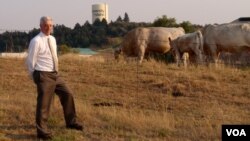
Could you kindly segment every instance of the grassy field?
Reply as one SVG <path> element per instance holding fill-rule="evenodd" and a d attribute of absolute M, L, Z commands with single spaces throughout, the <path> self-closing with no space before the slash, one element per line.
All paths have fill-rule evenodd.
<path fill-rule="evenodd" d="M 218 68 L 202 66 L 195 67 L 191 66 L 186 69 L 182 67 L 177 67 L 173 64 L 167 64 L 151 60 L 143 62 L 140 66 L 135 62 L 124 63 L 124 62 L 116 63 L 109 53 L 104 53 L 96 57 L 84 58 L 77 55 L 66 55 L 60 56 L 60 72 L 64 79 L 72 90 L 74 94 L 79 121 L 83 123 L 85 128 L 83 132 L 69 130 L 65 128 L 62 110 L 58 97 L 56 95 L 51 107 L 51 112 L 48 124 L 54 136 L 53 141 L 107 141 L 111 140 L 120 141 L 139 141 L 143 140 L 148 141 L 155 140 L 184 141 L 221 140 L 221 124 L 250 124 L 250 68 L 237 68 L 221 65 Z M 0 58 L 0 141 L 10 141 L 14 140 L 23 141 L 32 141 L 36 140 L 35 116 L 36 98 L 36 88 L 34 83 L 28 77 L 24 61 L 24 59 L 10 58 Z"/>

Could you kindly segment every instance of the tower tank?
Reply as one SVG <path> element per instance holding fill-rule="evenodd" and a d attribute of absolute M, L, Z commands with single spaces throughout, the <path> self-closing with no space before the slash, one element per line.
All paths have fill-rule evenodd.
<path fill-rule="evenodd" d="M 94 23 L 96 19 L 99 19 L 101 21 L 104 19 L 106 19 L 107 23 L 108 21 L 108 6 L 105 2 L 104 4 L 93 4 L 92 7 L 92 23 Z"/>

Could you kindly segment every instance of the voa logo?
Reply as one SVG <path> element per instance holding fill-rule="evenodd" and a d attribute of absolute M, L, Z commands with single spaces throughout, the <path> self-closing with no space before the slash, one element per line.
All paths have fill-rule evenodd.
<path fill-rule="evenodd" d="M 246 136 L 246 133 L 244 129 L 238 130 L 240 129 L 226 129 L 226 132 L 228 136 L 232 136 L 230 135 L 237 136 Z"/>

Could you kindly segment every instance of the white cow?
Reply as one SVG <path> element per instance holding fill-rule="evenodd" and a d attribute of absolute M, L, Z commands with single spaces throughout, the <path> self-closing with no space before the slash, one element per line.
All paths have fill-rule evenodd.
<path fill-rule="evenodd" d="M 226 52 L 235 53 L 246 52 L 244 51 L 250 52 L 250 24 L 248 23 L 227 23 L 229 24 L 213 25 L 208 25 L 203 28 L 202 33 L 203 31 L 204 41 L 204 52 L 209 57 L 207 58 L 213 62 L 217 63 L 220 51 L 221 52 Z"/>
<path fill-rule="evenodd" d="M 163 54 L 169 51 L 171 47 L 168 39 L 169 37 L 173 39 L 177 38 L 177 37 L 185 34 L 184 29 L 180 27 L 178 28 L 174 28 L 154 27 L 144 28 L 140 27 L 132 30 L 125 35 L 120 47 L 115 50 L 114 55 L 116 59 L 118 59 L 120 54 L 126 55 L 124 56 L 127 57 L 138 57 L 139 63 L 142 63 L 145 53 L 152 52 L 162 53 Z"/>
<path fill-rule="evenodd" d="M 190 56 L 191 61 L 195 61 L 196 64 L 199 64 L 203 62 L 202 56 L 203 52 L 203 37 L 201 31 L 197 31 L 193 33 L 190 33 L 180 36 L 177 38 L 173 40 L 170 37 L 169 40 L 172 48 L 175 53 L 175 57 L 178 67 L 180 64 L 181 56 L 185 66 L 187 65 L 187 61 Z M 189 54 L 186 54 L 187 53 Z M 196 60 L 193 60 L 194 59 Z"/>

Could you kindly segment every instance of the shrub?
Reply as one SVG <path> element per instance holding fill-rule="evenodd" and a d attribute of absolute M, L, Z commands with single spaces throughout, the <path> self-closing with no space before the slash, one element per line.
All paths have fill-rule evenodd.
<path fill-rule="evenodd" d="M 59 56 L 60 55 L 61 55 L 69 53 L 77 53 L 81 52 L 77 49 L 72 48 L 64 44 L 62 45 L 60 45 L 58 49 Z"/>

